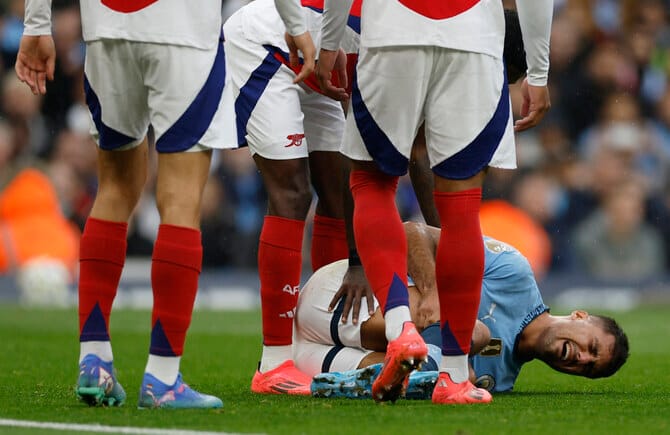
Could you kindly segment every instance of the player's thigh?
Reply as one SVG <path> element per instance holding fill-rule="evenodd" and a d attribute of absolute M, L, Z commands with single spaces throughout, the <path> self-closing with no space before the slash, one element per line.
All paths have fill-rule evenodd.
<path fill-rule="evenodd" d="M 338 152 L 341 144 L 345 123 L 345 119 L 343 109 L 341 103 L 316 92 L 310 91 L 308 92 L 304 91 L 300 93 L 300 103 L 304 118 L 303 122 L 305 134 L 308 141 L 308 148 L 310 152 L 317 151 Z"/>
<path fill-rule="evenodd" d="M 221 148 L 224 125 L 220 121 L 223 113 L 222 106 L 226 70 L 223 44 L 219 43 L 215 47 L 205 50 L 182 46 L 145 43 L 143 47 L 141 62 L 145 85 L 148 91 L 148 102 L 150 113 L 150 119 L 156 135 L 156 148 L 158 152 L 169 153 L 216 148 Z"/>
<path fill-rule="evenodd" d="M 247 39 L 236 31 L 228 40 L 231 32 L 227 30 L 226 51 L 228 58 L 228 69 L 232 85 L 238 146 L 248 145 L 252 154 L 258 154 L 267 159 L 282 160 L 308 157 L 308 151 L 303 124 L 303 114 L 300 101 L 301 95 L 306 92 L 292 82 L 296 75 L 275 56 L 276 49 L 264 46 Z"/>
<path fill-rule="evenodd" d="M 339 152 L 343 134 L 345 121 L 343 110 L 340 103 L 320 94 L 312 92 L 313 93 L 305 93 L 301 99 L 301 105 L 304 116 L 304 126 L 309 148 L 309 157 L 311 180 L 319 200 L 317 212 L 332 217 L 343 218 L 343 206 L 344 170 L 345 158 Z"/>
<path fill-rule="evenodd" d="M 139 145 L 146 135 L 149 123 L 149 114 L 147 100 L 147 92 L 143 82 L 141 67 L 138 63 L 138 43 L 119 40 L 101 40 L 87 43 L 84 84 L 86 101 L 92 117 L 91 132 L 101 149 L 108 151 L 133 148 Z"/>
<path fill-rule="evenodd" d="M 250 95 L 243 90 L 236 101 L 236 109 L 238 135 L 244 134 L 244 141 L 249 147 L 252 154 L 258 154 L 265 158 L 276 160 L 284 160 L 308 157 L 310 139 L 306 136 L 303 124 L 304 117 L 300 104 L 300 94 L 302 90 L 292 83 L 292 73 L 283 65 L 278 72 L 274 75 L 260 95 Z M 255 100 L 252 110 L 246 113 L 237 109 L 242 106 L 243 99 L 245 106 Z"/>
<path fill-rule="evenodd" d="M 406 172 L 412 143 L 419 127 L 423 120 L 423 107 L 431 71 L 431 53 L 422 47 L 385 47 L 387 48 L 361 49 L 353 85 L 351 103 L 342 148 L 343 153 L 354 160 L 375 160 L 380 169 L 390 175 L 402 175 Z"/>
<path fill-rule="evenodd" d="M 502 60 L 487 55 L 440 48 L 435 48 L 435 74 L 431 76 L 425 107 L 425 127 L 427 148 L 431 166 L 438 176 L 449 179 L 468 179 L 479 173 L 489 165 L 506 168 L 515 168 L 515 156 L 509 93 Z"/>

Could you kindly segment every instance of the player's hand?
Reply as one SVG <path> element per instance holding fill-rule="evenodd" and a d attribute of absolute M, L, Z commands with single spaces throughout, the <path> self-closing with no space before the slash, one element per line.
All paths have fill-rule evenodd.
<path fill-rule="evenodd" d="M 331 301 L 329 307 L 329 311 L 333 311 L 341 299 L 344 298 L 344 304 L 341 319 L 341 323 L 346 323 L 350 312 L 353 306 L 352 321 L 354 325 L 358 324 L 358 320 L 361 304 L 361 300 L 364 296 L 367 301 L 368 312 L 371 317 L 374 313 L 374 296 L 369 286 L 362 266 L 349 266 L 349 267 L 343 279 L 343 283 Z"/>
<path fill-rule="evenodd" d="M 320 87 L 324 94 L 338 101 L 346 101 L 350 98 L 346 91 L 348 83 L 347 70 L 347 58 L 344 50 L 340 49 L 336 51 L 321 49 L 319 53 L 319 59 L 317 63 L 315 72 Z M 333 84 L 332 77 L 333 71 L 337 76 L 339 88 Z"/>
<path fill-rule="evenodd" d="M 53 39 L 51 35 L 29 36 L 24 35 L 21 39 L 15 67 L 16 74 L 21 81 L 27 84 L 35 95 L 46 93 L 46 80 L 53 80 L 54 74 L 56 53 Z"/>
<path fill-rule="evenodd" d="M 545 115 L 551 106 L 549 92 L 547 86 L 535 86 L 529 85 L 526 77 L 522 83 L 521 88 L 523 99 L 521 113 L 522 119 L 515 121 L 514 130 L 518 132 L 529 129 L 537 125 Z"/>
<path fill-rule="evenodd" d="M 422 329 L 436 322 L 440 322 L 440 317 L 439 306 L 440 308 L 438 293 L 436 287 L 428 292 L 422 291 L 422 296 L 418 304 L 415 317 L 415 324 L 418 328 Z"/>
<path fill-rule="evenodd" d="M 298 83 L 306 79 L 309 75 L 313 73 L 315 68 L 315 62 L 316 50 L 309 31 L 302 34 L 293 36 L 285 32 L 285 37 L 289 50 L 289 61 L 291 66 L 296 67 L 300 64 L 300 59 L 299 52 L 301 52 L 303 61 L 301 71 L 292 82 Z"/>

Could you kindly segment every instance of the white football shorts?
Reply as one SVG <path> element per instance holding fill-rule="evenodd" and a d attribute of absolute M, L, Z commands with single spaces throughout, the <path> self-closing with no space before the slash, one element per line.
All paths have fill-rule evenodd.
<path fill-rule="evenodd" d="M 288 54 L 279 47 L 261 44 L 249 38 L 240 15 L 233 15 L 224 26 L 227 71 L 232 85 L 226 99 L 234 102 L 234 113 L 229 112 L 225 122 L 228 129 L 233 124 L 237 131 L 236 143 L 227 145 L 241 146 L 248 145 L 252 154 L 258 153 L 262 157 L 275 160 L 284 160 L 308 157 L 309 152 L 318 151 L 339 152 L 344 126 L 344 115 L 341 104 L 303 85 L 294 84 L 295 73 L 285 64 Z"/>
<path fill-rule="evenodd" d="M 328 311 L 329 303 L 340 287 L 344 276 L 348 268 L 348 260 L 341 260 L 325 266 L 316 271 L 302 288 L 297 304 L 294 322 L 294 361 L 298 369 L 311 376 L 323 372 L 352 370 L 357 368 L 361 360 L 372 351 L 363 348 L 361 344 L 360 325 L 370 318 L 365 300 L 361 305 L 358 324 L 354 325 L 350 320 L 344 324 L 340 321 L 343 307 L 343 299 L 333 312 Z M 375 300 L 375 309 L 379 306 Z"/>
<path fill-rule="evenodd" d="M 103 150 L 118 150 L 131 148 L 138 145 L 145 137 L 149 124 L 153 126 L 156 138 L 156 149 L 160 152 L 196 151 L 213 148 L 230 148 L 223 141 L 223 91 L 226 78 L 225 56 L 222 42 L 209 51 L 185 46 L 107 39 L 88 42 L 85 64 L 85 87 L 86 99 L 92 118 L 91 132 Z"/>
<path fill-rule="evenodd" d="M 381 169 L 390 175 L 400 176 L 406 173 L 412 144 L 420 125 L 425 122 L 426 142 L 431 166 L 437 175 L 450 179 L 468 179 L 488 166 L 511 169 L 516 167 L 516 160 L 510 99 L 502 60 L 488 55 L 429 46 L 405 47 L 361 48 L 343 142 L 342 152 L 353 159 L 365 161 L 375 160 Z"/>

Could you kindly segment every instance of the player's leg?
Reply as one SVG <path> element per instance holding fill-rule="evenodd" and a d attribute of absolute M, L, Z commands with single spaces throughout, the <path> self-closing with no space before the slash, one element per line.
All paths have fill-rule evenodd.
<path fill-rule="evenodd" d="M 284 160 L 271 160 L 256 154 L 254 159 L 263 179 L 268 195 L 268 211 L 265 217 L 259 243 L 258 264 L 260 282 L 263 335 L 263 350 L 259 367 L 252 381 L 252 391 L 259 393 L 275 393 L 280 392 L 273 387 L 277 384 L 291 382 L 292 388 L 283 390 L 289 394 L 308 394 L 310 378 L 296 370 L 292 360 L 293 317 L 300 286 L 302 259 L 302 245 L 305 221 L 312 197 L 309 182 L 308 162 L 306 157 Z"/>
<path fill-rule="evenodd" d="M 292 359 L 292 332 L 293 316 L 300 286 L 302 262 L 302 249 L 305 221 L 312 199 L 312 194 L 309 180 L 308 145 L 302 124 L 303 115 L 300 108 L 299 88 L 292 84 L 293 73 L 282 65 L 268 80 L 266 89 L 258 98 L 245 124 L 247 141 L 255 162 L 261 174 L 268 196 L 268 210 L 263 222 L 258 251 L 258 260 L 263 326 L 263 350 L 258 370 L 252 381 L 252 391 L 259 393 L 277 393 L 272 385 L 289 381 L 295 386 L 289 394 L 309 394 L 309 378 L 295 369 Z M 236 105 L 242 105 L 242 101 L 252 97 L 242 91 Z"/>
<path fill-rule="evenodd" d="M 126 393 L 116 380 L 112 363 L 113 358 L 109 327 L 112 306 L 125 260 L 126 248 L 127 222 L 139 198 L 145 180 L 147 151 L 146 141 L 141 146 L 124 151 L 98 151 L 98 190 L 91 213 L 86 222 L 80 243 L 80 273 L 78 286 L 80 330 L 80 372 L 77 388 L 78 397 L 90 405 L 101 404 L 113 406 L 123 404 Z"/>
<path fill-rule="evenodd" d="M 225 77 L 225 60 L 221 43 L 212 50 L 198 50 L 190 48 L 155 44 L 143 44 L 142 51 L 145 81 L 149 90 L 148 99 L 152 124 L 156 133 L 156 148 L 159 154 L 156 188 L 156 201 L 161 220 L 153 251 L 151 276 L 153 295 L 152 325 L 149 355 L 143 379 L 138 406 L 142 408 L 217 408 L 223 406 L 220 399 L 194 391 L 183 382 L 180 370 L 187 330 L 190 325 L 202 261 L 202 246 L 200 228 L 200 213 L 203 190 L 209 173 L 211 154 L 209 142 L 216 142 L 220 128 L 215 122 L 221 111 L 220 105 Z"/>
<path fill-rule="evenodd" d="M 148 360 L 145 369 L 140 395 L 139 406 L 144 408 L 157 407 L 188 408 L 217 407 L 222 405 L 218 398 L 197 393 L 189 388 L 182 388 L 183 383 L 179 368 L 197 291 L 202 259 L 202 247 L 199 227 L 201 198 L 209 169 L 211 151 L 159 153 L 156 198 L 161 220 L 153 251 L 151 277 L 154 300 L 151 322 L 152 328 Z"/>
<path fill-rule="evenodd" d="M 426 148 L 425 132 L 422 125 L 414 141 L 411 154 L 411 158 L 409 166 L 409 171 L 411 182 L 417 198 L 420 208 L 426 224 L 436 227 L 440 225 L 439 215 L 435 207 L 433 196 L 434 183 L 433 178 L 433 174 L 430 165 Z"/>
<path fill-rule="evenodd" d="M 304 122 L 305 134 L 309 141 L 309 157 L 311 181 L 317 196 L 316 210 L 313 223 L 311 251 L 312 269 L 314 271 L 327 264 L 348 257 L 348 247 L 344 216 L 344 196 L 348 189 L 345 179 L 344 165 L 347 163 L 346 159 L 339 151 L 343 133 L 345 120 L 341 104 L 318 93 L 305 94 L 301 99 L 301 106 L 305 117 Z"/>
<path fill-rule="evenodd" d="M 398 177 L 406 173 L 411 144 L 421 121 L 423 100 L 425 94 L 423 62 L 415 56 L 412 50 L 401 49 L 378 52 L 362 48 L 353 85 L 350 113 L 342 152 L 353 160 L 350 185 L 354 201 L 354 232 L 358 251 L 370 285 L 379 301 L 386 323 L 386 336 L 389 342 L 386 363 L 373 388 L 374 400 L 394 400 L 400 396 L 409 372 L 426 357 L 426 347 L 411 321 L 408 303 L 407 278 L 407 243 L 395 200 Z M 395 112 L 386 109 L 406 104 L 406 110 Z M 398 66 L 409 62 L 416 67 L 409 71 Z"/>
<path fill-rule="evenodd" d="M 314 219 L 312 233 L 311 251 L 312 269 L 314 271 L 327 264 L 348 257 L 348 246 L 344 215 L 344 198 L 346 186 L 344 172 L 345 157 L 338 152 L 315 151 L 310 153 L 310 168 L 312 183 L 318 198 Z"/>
<path fill-rule="evenodd" d="M 265 217 L 259 243 L 258 259 L 263 325 L 263 350 L 259 366 L 252 380 L 252 391 L 260 393 L 278 393 L 271 385 L 289 381 L 296 385 L 291 394 L 309 394 L 309 377 L 295 369 L 292 359 L 292 320 L 300 283 L 304 223 L 311 201 L 309 178 L 307 145 L 302 124 L 303 115 L 300 109 L 300 87 L 292 83 L 295 75 L 281 60 L 281 52 L 274 46 L 260 44 L 245 26 L 253 26 L 251 19 L 244 21 L 240 12 L 229 19 L 224 27 L 228 60 L 227 68 L 231 76 L 235 99 L 234 104 L 239 146 L 248 145 L 263 179 L 269 197 L 268 212 Z"/>
<path fill-rule="evenodd" d="M 442 345 L 441 377 L 433 397 L 435 403 L 487 403 L 492 399 L 488 392 L 474 387 L 469 380 L 468 356 L 480 298 L 484 266 L 484 254 L 479 214 L 485 169 L 502 155 L 499 146 L 509 126 L 510 112 L 509 99 L 502 61 L 489 56 L 436 48 L 436 61 L 442 65 L 441 73 L 431 79 L 431 90 L 426 103 L 426 135 L 428 151 L 435 177 L 435 205 L 440 216 L 441 233 L 436 256 L 436 274 L 440 305 Z M 444 119 L 448 119 L 458 130 L 444 128 Z"/>
<path fill-rule="evenodd" d="M 147 147 L 145 137 L 148 124 L 148 113 L 139 73 L 130 65 L 121 64 L 115 60 L 132 58 L 133 53 L 129 44 L 118 41 L 97 41 L 87 45 L 85 86 L 86 100 L 94 122 L 90 129 L 98 143 L 98 187 L 95 200 L 80 241 L 80 271 L 78 287 L 80 344 L 79 375 L 76 391 L 79 398 L 89 404 L 120 405 L 125 399 L 125 393 L 115 377 L 109 327 L 111 310 L 125 260 L 126 248 L 127 222 L 140 197 L 146 178 Z"/>

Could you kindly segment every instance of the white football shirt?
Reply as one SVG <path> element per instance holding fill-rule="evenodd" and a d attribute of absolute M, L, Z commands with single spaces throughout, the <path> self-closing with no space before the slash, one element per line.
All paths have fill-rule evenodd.
<path fill-rule="evenodd" d="M 80 0 L 83 33 L 83 37 L 86 42 L 102 39 L 119 39 L 132 41 L 179 45 L 203 49 L 211 49 L 218 43 L 221 30 L 221 0 L 199 0 L 195 1 L 173 0 Z"/>

